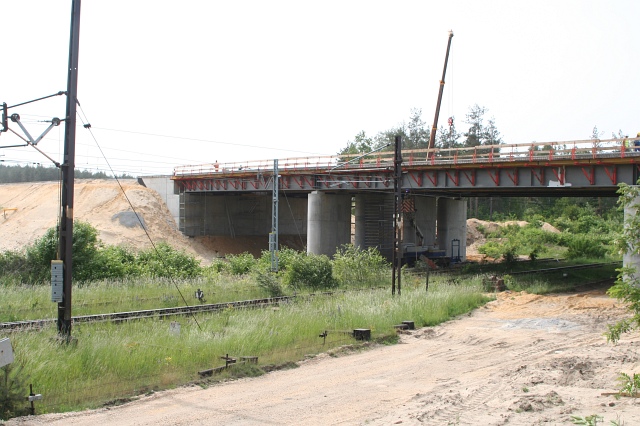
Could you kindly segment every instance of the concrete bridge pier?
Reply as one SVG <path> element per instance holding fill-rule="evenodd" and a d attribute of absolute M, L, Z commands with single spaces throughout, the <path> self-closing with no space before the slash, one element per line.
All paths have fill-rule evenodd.
<path fill-rule="evenodd" d="M 351 195 L 339 194 L 330 194 L 318 191 L 313 191 L 308 196 L 307 239 L 307 252 L 315 254 L 324 254 L 329 256 L 333 256 L 338 248 L 342 245 L 350 243 L 351 237 Z"/>
<path fill-rule="evenodd" d="M 453 240 L 459 240 L 459 254 L 461 262 L 466 260 L 466 239 L 467 231 L 466 227 L 467 211 L 467 201 L 447 198 L 438 198 L 437 229 L 437 242 L 440 249 L 446 250 L 446 256 L 458 257 L 458 247 L 453 247 Z"/>

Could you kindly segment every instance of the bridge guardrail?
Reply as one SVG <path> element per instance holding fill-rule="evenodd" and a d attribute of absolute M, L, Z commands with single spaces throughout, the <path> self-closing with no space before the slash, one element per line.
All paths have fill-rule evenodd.
<path fill-rule="evenodd" d="M 474 164 L 516 161 L 532 162 L 562 160 L 570 159 L 574 161 L 603 158 L 620 158 L 640 156 L 640 147 L 630 147 L 628 139 L 604 139 L 600 140 L 578 140 L 562 142 L 536 142 L 524 144 L 504 144 L 487 146 L 402 150 L 404 166 L 459 164 Z M 279 171 L 285 174 L 295 172 L 336 173 L 364 169 L 393 169 L 394 151 L 385 151 L 363 156 L 363 153 L 326 156 L 285 158 L 278 160 Z M 226 176 L 231 175 L 254 174 L 269 176 L 273 174 L 273 160 L 257 160 L 253 161 L 222 163 L 217 162 L 175 167 L 174 172 L 174 179 L 213 175 Z"/>

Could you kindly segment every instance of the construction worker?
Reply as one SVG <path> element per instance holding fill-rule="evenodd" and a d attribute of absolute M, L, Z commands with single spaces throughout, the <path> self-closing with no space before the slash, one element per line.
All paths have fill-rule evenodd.
<path fill-rule="evenodd" d="M 640 152 L 640 132 L 638 132 L 637 135 L 637 139 L 633 141 L 633 144 L 635 147 L 634 151 L 639 152 Z"/>

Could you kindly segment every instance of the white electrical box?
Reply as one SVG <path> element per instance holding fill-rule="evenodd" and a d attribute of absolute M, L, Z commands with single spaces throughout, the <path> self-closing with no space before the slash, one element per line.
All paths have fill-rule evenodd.
<path fill-rule="evenodd" d="M 63 301 L 63 280 L 64 268 L 63 261 L 59 260 L 51 260 L 51 298 L 52 302 L 57 302 L 59 303 Z"/>
<path fill-rule="evenodd" d="M 0 368 L 13 362 L 14 361 L 14 357 L 11 344 L 9 338 L 2 338 L 0 341 Z"/>

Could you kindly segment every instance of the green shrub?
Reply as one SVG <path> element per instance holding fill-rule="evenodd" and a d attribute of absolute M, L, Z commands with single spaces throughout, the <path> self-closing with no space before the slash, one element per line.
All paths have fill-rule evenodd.
<path fill-rule="evenodd" d="M 205 268 L 203 272 L 207 275 L 211 274 L 211 273 L 215 274 L 219 274 L 225 272 L 229 272 L 230 268 L 229 263 L 223 260 L 214 260 L 209 266 Z"/>
<path fill-rule="evenodd" d="M 601 258 L 605 257 L 607 250 L 602 240 L 602 239 L 586 235 L 575 235 L 569 240 L 567 253 L 567 257 L 571 259 L 580 258 Z"/>
<path fill-rule="evenodd" d="M 284 279 L 287 284 L 295 289 L 307 288 L 312 290 L 327 289 L 332 289 L 338 286 L 337 280 L 333 277 L 331 260 L 325 255 L 318 255 L 302 253 L 298 253 L 291 261 L 291 263 L 286 270 Z"/>
<path fill-rule="evenodd" d="M 372 247 L 364 250 L 349 244 L 341 247 L 334 256 L 333 262 L 333 269 L 334 275 L 341 285 L 350 286 L 364 286 L 371 287 L 379 285 L 386 280 L 387 272 L 389 265 L 376 248 Z"/>
<path fill-rule="evenodd" d="M 517 247 L 514 243 L 510 242 L 507 243 L 503 245 L 503 249 L 504 248 L 502 256 L 506 263 L 512 263 L 518 260 Z"/>
<path fill-rule="evenodd" d="M 15 251 L 8 251 L 0 253 L 0 271 L 4 271 L 0 277 L 0 284 L 4 285 L 13 284 L 20 284 L 25 281 L 21 277 L 28 272 L 29 268 L 27 263 L 26 256 L 22 253 Z"/>
<path fill-rule="evenodd" d="M 72 244 L 73 268 L 73 276 L 74 280 L 82 281 L 96 279 L 96 274 L 100 277 L 95 264 L 97 251 L 101 245 L 98 239 L 98 231 L 88 223 L 74 220 Z M 23 281 L 31 283 L 38 283 L 49 281 L 50 277 L 51 260 L 57 259 L 58 245 L 58 228 L 49 228 L 46 233 L 33 244 L 26 249 L 26 262 L 29 269 L 20 274 Z"/>
<path fill-rule="evenodd" d="M 502 257 L 502 244 L 494 241 L 489 241 L 483 245 L 478 248 L 478 252 L 487 256 L 494 259 L 498 259 Z"/>
<path fill-rule="evenodd" d="M 183 251 L 176 250 L 166 243 L 162 242 L 150 249 L 142 251 L 138 254 L 136 261 L 136 266 L 140 274 L 153 277 L 187 278 L 197 276 L 201 274 L 202 270 L 200 263 L 194 256 L 190 255 Z"/>
<path fill-rule="evenodd" d="M 513 242 L 508 239 L 504 242 L 500 242 L 490 241 L 483 245 L 478 248 L 479 253 L 484 254 L 489 257 L 496 259 L 504 259 L 507 263 L 515 262 L 518 258 L 517 249 L 517 245 Z"/>
<path fill-rule="evenodd" d="M 284 291 L 277 275 L 271 272 L 259 270 L 255 272 L 255 278 L 258 285 L 260 287 L 267 291 L 268 294 L 272 297 L 279 297 L 284 295 Z"/>
<path fill-rule="evenodd" d="M 136 267 L 136 254 L 127 248 L 119 246 L 108 246 L 97 252 L 94 264 L 98 271 L 94 271 L 94 280 L 100 279 L 119 278 L 140 275 L 140 269 Z"/>
<path fill-rule="evenodd" d="M 278 252 L 278 270 L 281 271 L 286 270 L 299 253 L 299 252 L 293 249 L 286 247 L 282 247 Z M 270 251 L 263 250 L 261 256 L 258 260 L 258 267 L 262 270 L 270 270 L 271 266 L 271 255 Z"/>
<path fill-rule="evenodd" d="M 229 262 L 230 272 L 234 275 L 241 275 L 249 273 L 253 267 L 257 265 L 256 260 L 249 252 L 243 252 L 245 253 L 234 255 L 228 255 L 227 259 Z"/>

